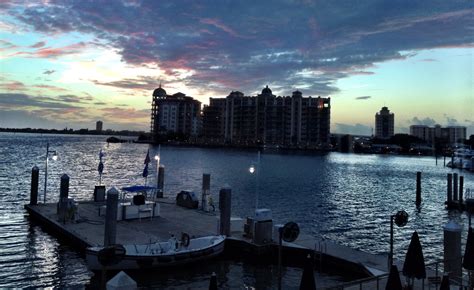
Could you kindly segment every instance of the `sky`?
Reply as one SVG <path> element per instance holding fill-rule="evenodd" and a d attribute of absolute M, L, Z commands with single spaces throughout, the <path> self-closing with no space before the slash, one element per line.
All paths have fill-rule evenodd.
<path fill-rule="evenodd" d="M 391 1 L 367 0 L 341 1 L 325 0 L 219 1 L 142 1 L 138 0 L 18 1 L 1 0 L 0 8 L 0 127 L 63 128 L 95 128 L 96 120 L 103 120 L 105 129 L 149 130 L 152 92 L 161 83 L 168 94 L 182 92 L 207 104 L 210 97 L 224 97 L 236 89 L 247 95 L 257 95 L 267 84 L 275 94 L 287 96 L 297 89 L 305 96 L 331 97 L 331 132 L 371 135 L 374 125 L 375 113 L 386 105 L 395 115 L 395 133 L 407 133 L 411 124 L 467 126 L 469 135 L 474 133 L 474 0 L 421 0 Z"/>

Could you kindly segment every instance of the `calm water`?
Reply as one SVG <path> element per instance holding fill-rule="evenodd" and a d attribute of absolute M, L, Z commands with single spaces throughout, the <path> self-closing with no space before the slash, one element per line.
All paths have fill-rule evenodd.
<path fill-rule="evenodd" d="M 442 258 L 442 227 L 451 218 L 467 227 L 467 215 L 444 210 L 446 173 L 453 171 L 442 166 L 442 159 L 437 167 L 432 157 L 413 157 L 339 154 L 262 154 L 258 186 L 254 175 L 250 175 L 248 168 L 257 158 L 256 152 L 250 151 L 169 147 L 161 146 L 161 162 L 165 167 L 165 191 L 172 197 L 181 189 L 190 189 L 200 193 L 203 172 L 211 174 L 211 189 L 215 201 L 220 187 L 228 184 L 233 190 L 233 215 L 245 217 L 253 213 L 257 191 L 259 207 L 271 208 L 277 223 L 296 221 L 304 232 L 375 254 L 386 254 L 388 250 L 390 214 L 404 208 L 410 215 L 408 226 L 395 229 L 395 258 L 403 259 L 413 230 L 419 231 L 426 259 L 431 262 Z M 59 155 L 59 159 L 49 164 L 48 201 L 56 201 L 59 194 L 59 178 L 64 172 L 70 176 L 70 197 L 80 200 L 91 199 L 94 186 L 98 183 L 98 153 L 101 148 L 106 153 L 103 185 L 117 187 L 144 183 L 141 173 L 143 169 L 143 161 L 148 148 L 152 157 L 159 149 L 142 144 L 106 144 L 104 136 L 73 136 L 17 134 L 0 134 L 0 287 L 35 287 L 83 285 L 90 282 L 92 274 L 88 271 L 84 261 L 74 250 L 64 245 L 28 221 L 22 206 L 29 201 L 30 173 L 34 165 L 40 166 L 40 181 L 44 180 L 44 160 L 46 141 Z M 275 288 L 273 268 L 222 261 L 196 269 L 191 269 L 179 274 L 169 273 L 143 281 L 144 285 L 163 287 L 185 286 L 196 288 L 207 287 L 210 271 L 218 272 L 220 286 L 247 289 L 246 287 Z M 414 207 L 416 171 L 422 171 L 423 204 L 420 213 Z M 287 268 L 284 282 L 288 287 L 300 281 L 301 269 Z M 466 188 L 474 188 L 474 173 L 463 172 Z M 150 177 L 157 173 L 154 162 Z M 153 176 L 148 182 L 155 182 Z M 40 182 L 40 194 L 43 188 Z"/>

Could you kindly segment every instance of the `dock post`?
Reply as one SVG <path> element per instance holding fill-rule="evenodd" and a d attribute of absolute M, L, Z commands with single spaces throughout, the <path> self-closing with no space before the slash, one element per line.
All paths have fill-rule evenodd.
<path fill-rule="evenodd" d="M 452 201 L 452 175 L 453 174 L 449 173 L 447 175 L 447 203 L 448 209 Z"/>
<path fill-rule="evenodd" d="M 458 200 L 458 175 L 459 174 L 455 173 L 453 175 L 453 200 L 456 201 Z"/>
<path fill-rule="evenodd" d="M 39 168 L 36 166 L 35 165 L 32 169 L 31 183 L 30 200 L 30 205 L 37 205 L 38 196 L 39 176 Z"/>
<path fill-rule="evenodd" d="M 444 159 L 443 160 L 443 165 L 445 168 L 446 164 L 446 156 L 447 155 L 443 154 Z"/>
<path fill-rule="evenodd" d="M 444 271 L 450 273 L 450 279 L 459 279 L 462 275 L 462 264 L 461 241 L 461 237 L 462 227 L 453 221 L 449 221 L 444 227 Z"/>
<path fill-rule="evenodd" d="M 421 205 L 421 200 L 422 202 L 421 195 L 421 172 L 417 172 L 416 177 L 416 206 L 418 209 Z"/>
<path fill-rule="evenodd" d="M 158 198 L 163 198 L 164 186 L 164 177 L 165 169 L 163 165 L 160 165 L 158 169 L 157 193 L 156 196 Z"/>
<path fill-rule="evenodd" d="M 66 218 L 68 209 L 68 203 L 69 183 L 69 177 L 67 174 L 63 174 L 60 179 L 60 194 L 57 211 L 58 216 L 58 220 L 64 223 L 66 222 Z"/>
<path fill-rule="evenodd" d="M 202 196 L 201 204 L 201 208 L 202 210 L 207 212 L 209 211 L 208 204 L 208 196 L 210 193 L 210 174 L 203 174 Z"/>
<path fill-rule="evenodd" d="M 105 224 L 104 237 L 104 247 L 116 244 L 116 226 L 118 206 L 118 198 L 119 194 L 118 190 L 114 187 L 113 187 L 107 191 L 106 212 Z"/>
<path fill-rule="evenodd" d="M 231 230 L 230 232 L 231 203 L 231 188 L 227 187 L 225 187 L 220 190 L 219 195 L 219 199 L 220 221 L 220 235 L 223 235 L 230 236 Z"/>
<path fill-rule="evenodd" d="M 461 206 L 462 206 L 463 200 L 463 192 L 464 188 L 463 190 L 464 180 L 464 176 L 460 176 L 459 179 L 459 201 Z"/>

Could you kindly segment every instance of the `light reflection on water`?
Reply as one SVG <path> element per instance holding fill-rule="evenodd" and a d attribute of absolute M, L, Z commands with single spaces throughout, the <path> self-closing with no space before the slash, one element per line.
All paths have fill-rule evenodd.
<path fill-rule="evenodd" d="M 412 231 L 418 230 L 428 262 L 442 258 L 442 226 L 451 218 L 467 226 L 466 214 L 444 211 L 446 175 L 451 170 L 442 166 L 442 159 L 435 166 L 434 158 L 368 155 L 328 154 L 265 154 L 261 158 L 258 190 L 260 207 L 271 207 L 276 222 L 297 221 L 304 232 L 376 254 L 386 254 L 388 250 L 389 228 L 389 216 L 402 208 L 410 214 L 410 220 L 405 228 L 395 228 L 395 258 L 403 259 Z M 105 144 L 105 136 L 69 136 L 10 134 L 0 134 L 0 287 L 52 286 L 83 285 L 90 280 L 91 275 L 77 253 L 42 231 L 38 226 L 29 226 L 22 206 L 29 201 L 31 167 L 37 165 L 40 169 L 40 194 L 43 189 L 46 142 L 59 154 L 58 161 L 49 162 L 48 201 L 57 201 L 59 193 L 59 177 L 66 172 L 70 177 L 70 196 L 78 200 L 91 199 L 94 185 L 98 183 L 98 153 L 101 148 L 106 155 L 104 159 L 105 166 L 102 185 L 119 187 L 145 183 L 142 177 L 143 163 L 148 147 L 152 156 L 158 152 L 158 148 L 142 144 Z M 171 197 L 182 189 L 190 189 L 200 193 L 203 173 L 211 173 L 211 191 L 216 202 L 218 191 L 224 185 L 232 186 L 233 194 L 233 214 L 244 217 L 253 214 L 257 182 L 255 176 L 248 173 L 248 167 L 256 158 L 256 152 L 252 151 L 170 147 L 161 146 L 161 164 L 165 166 L 165 193 Z M 262 271 L 258 276 L 272 275 L 271 270 L 263 271 L 256 267 L 231 263 L 226 277 L 228 285 L 239 285 L 244 279 L 250 285 L 256 282 L 244 267 L 250 267 L 252 273 Z M 208 279 L 208 272 L 201 272 L 200 276 L 191 271 L 185 278 L 162 279 L 151 283 L 174 285 L 186 283 L 197 287 Z M 416 171 L 422 171 L 422 183 L 423 205 L 419 213 L 414 206 Z M 465 176 L 465 188 L 474 188 L 474 174 L 460 171 Z M 152 158 L 148 185 L 156 182 L 156 164 Z M 299 279 L 301 270 L 289 268 L 287 278 Z"/>

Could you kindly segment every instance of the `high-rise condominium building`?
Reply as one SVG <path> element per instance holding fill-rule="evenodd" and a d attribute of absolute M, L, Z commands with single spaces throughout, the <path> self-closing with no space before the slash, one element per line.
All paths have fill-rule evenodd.
<path fill-rule="evenodd" d="M 159 88 L 154 90 L 153 95 L 151 118 L 151 130 L 153 141 L 157 142 L 160 138 L 160 136 L 164 136 L 170 133 L 177 133 L 185 138 L 191 136 L 198 136 L 200 129 L 200 119 L 201 103 L 191 97 L 179 92 L 172 95 L 167 94 L 160 84 Z"/>
<path fill-rule="evenodd" d="M 103 128 L 103 122 L 101 121 L 97 121 L 96 124 L 96 131 L 98 132 L 102 132 Z"/>
<path fill-rule="evenodd" d="M 387 139 L 393 136 L 394 134 L 394 113 L 390 113 L 390 112 L 388 108 L 384 106 L 381 110 L 380 112 L 376 113 L 375 118 L 375 137 L 383 139 Z"/>
<path fill-rule="evenodd" d="M 237 145 L 260 145 L 258 144 L 293 146 L 325 146 L 329 143 L 330 127 L 330 98 L 312 97 L 303 97 L 300 91 L 293 92 L 292 96 L 275 96 L 267 85 L 258 96 L 246 96 L 238 91 L 233 91 L 225 98 L 210 98 L 210 104 L 203 109 L 203 136 L 209 140 L 216 142 L 224 142 Z"/>
<path fill-rule="evenodd" d="M 451 144 L 462 142 L 466 139 L 466 127 L 460 126 L 449 126 L 444 128 L 437 124 L 433 128 L 425 125 L 410 125 L 410 135 L 417 137 L 427 142 L 433 142 L 437 139 L 444 140 Z"/>

